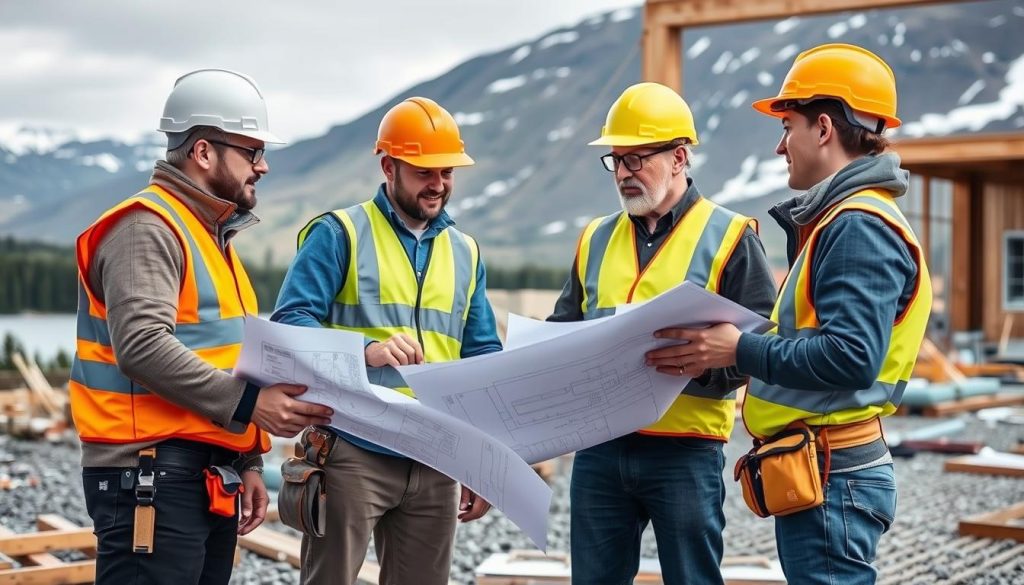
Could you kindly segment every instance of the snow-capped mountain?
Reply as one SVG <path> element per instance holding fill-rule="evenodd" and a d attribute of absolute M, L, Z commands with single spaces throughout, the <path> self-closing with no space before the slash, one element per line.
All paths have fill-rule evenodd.
<path fill-rule="evenodd" d="M 314 215 L 371 197 L 380 181 L 379 165 L 371 150 L 381 115 L 406 96 L 423 95 L 437 100 L 456 116 L 476 166 L 459 170 L 450 209 L 462 229 L 478 237 L 488 263 L 568 266 L 580 228 L 589 219 L 618 209 L 612 178 L 598 163 L 602 149 L 585 145 L 598 135 L 609 105 L 626 86 L 639 81 L 641 17 L 639 9 L 604 13 L 504 50 L 472 58 L 437 78 L 410 88 L 351 122 L 268 155 L 272 171 L 259 185 L 261 225 L 238 239 L 245 255 L 262 259 L 269 247 L 279 263 L 291 258 L 296 231 Z M 700 140 L 691 172 L 703 193 L 741 212 L 759 217 L 770 253 L 781 258 L 781 236 L 764 211 L 787 193 L 785 162 L 773 153 L 781 131 L 777 121 L 757 114 L 748 105 L 755 99 L 774 95 L 798 51 L 826 42 L 853 42 L 877 52 L 891 64 L 898 78 L 903 137 L 986 131 L 1024 131 L 1024 7 L 1019 0 L 993 0 L 699 28 L 687 31 L 684 40 L 684 93 L 695 114 Z M 44 150 L 5 146 L 0 134 L 0 203 L 20 201 L 17 205 L 0 205 L 0 233 L 67 242 L 103 209 L 144 185 L 152 160 L 160 155 L 159 143 L 61 142 Z"/>

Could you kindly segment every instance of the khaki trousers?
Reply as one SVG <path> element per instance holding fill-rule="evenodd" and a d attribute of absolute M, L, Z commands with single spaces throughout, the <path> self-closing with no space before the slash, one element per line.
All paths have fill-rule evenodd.
<path fill-rule="evenodd" d="M 380 585 L 447 585 L 457 518 L 458 484 L 446 476 L 413 460 L 375 453 L 361 448 L 339 437 L 325 465 L 327 488 L 327 518 L 325 536 L 320 538 L 303 537 L 301 549 L 302 558 L 301 581 L 304 585 L 353 584 L 364 561 L 372 532 L 380 568 Z"/>

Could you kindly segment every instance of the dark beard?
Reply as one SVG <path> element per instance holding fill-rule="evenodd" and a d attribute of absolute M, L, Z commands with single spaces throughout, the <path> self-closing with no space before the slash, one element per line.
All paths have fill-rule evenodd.
<path fill-rule="evenodd" d="M 395 189 L 394 200 L 404 213 L 410 217 L 418 221 L 427 221 L 432 219 L 425 214 L 417 204 L 420 193 L 413 195 L 405 190 L 400 177 L 396 171 L 395 182 Z M 451 191 L 449 190 L 443 194 L 442 204 L 438 214 L 444 211 L 447 202 L 450 197 Z M 432 195 L 434 193 L 427 192 Z"/>
<path fill-rule="evenodd" d="M 212 194 L 220 198 L 234 203 L 242 210 L 251 210 L 255 205 L 255 196 L 251 200 L 246 197 L 245 188 L 248 184 L 254 184 L 259 177 L 254 177 L 248 181 L 240 183 L 230 175 L 225 167 L 219 167 L 217 171 L 211 179 L 210 184 Z"/>

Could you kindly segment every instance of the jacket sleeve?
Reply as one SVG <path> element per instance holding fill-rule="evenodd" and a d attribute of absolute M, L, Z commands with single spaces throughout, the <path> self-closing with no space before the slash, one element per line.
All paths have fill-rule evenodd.
<path fill-rule="evenodd" d="M 271 320 L 296 326 L 319 327 L 328 319 L 333 301 L 345 283 L 345 277 L 348 265 L 350 245 L 347 234 L 338 220 L 332 214 L 326 214 L 315 221 L 291 263 L 282 284 Z"/>
<path fill-rule="evenodd" d="M 777 287 L 760 238 L 752 229 L 748 227 L 724 269 L 719 294 L 724 297 L 746 308 L 767 318 L 772 314 L 776 297 Z M 695 380 L 707 388 L 727 393 L 746 383 L 747 375 L 740 372 L 737 366 L 712 370 Z"/>
<path fill-rule="evenodd" d="M 560 295 L 556 301 L 553 313 L 548 317 L 546 321 L 561 322 L 582 321 L 584 317 L 582 309 L 583 293 L 582 285 L 579 280 L 576 260 L 574 259 L 571 270 L 567 278 Z"/>
<path fill-rule="evenodd" d="M 174 336 L 184 259 L 179 241 L 170 228 L 155 214 L 141 210 L 128 213 L 105 235 L 99 245 L 88 276 L 93 290 L 99 293 L 107 308 L 107 322 L 118 367 L 122 373 L 166 400 L 201 415 L 234 432 L 243 432 L 251 411 L 238 415 L 239 406 L 247 392 L 246 383 L 206 363 Z"/>
<path fill-rule="evenodd" d="M 486 270 L 482 256 L 478 255 L 479 259 L 477 270 L 477 282 L 475 290 L 470 300 L 470 305 L 463 333 L 463 341 L 460 355 L 464 358 L 501 351 L 502 344 L 498 335 L 495 316 L 486 294 Z"/>
<path fill-rule="evenodd" d="M 811 292 L 820 325 L 819 336 L 795 339 L 772 335 L 742 334 L 737 351 L 737 363 L 741 371 L 771 384 L 805 390 L 844 388 L 854 390 L 866 388 L 876 380 L 889 346 L 891 331 L 897 314 L 909 301 L 916 283 L 917 267 L 903 239 L 879 217 L 865 212 L 851 211 L 842 214 L 820 234 L 812 264 L 813 280 Z"/>

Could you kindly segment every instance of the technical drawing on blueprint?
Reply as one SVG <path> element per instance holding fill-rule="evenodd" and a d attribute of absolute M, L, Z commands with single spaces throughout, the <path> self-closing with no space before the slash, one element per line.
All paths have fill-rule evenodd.
<path fill-rule="evenodd" d="M 626 349 L 649 341 L 649 336 L 624 340 L 616 346 L 586 358 L 496 379 L 485 386 L 447 394 L 442 398 L 445 409 L 453 415 L 501 439 L 527 461 L 539 461 L 606 441 L 636 428 L 640 421 L 654 422 L 662 413 L 656 395 L 654 377 L 664 378 Z M 675 394 L 681 386 L 677 378 Z"/>

